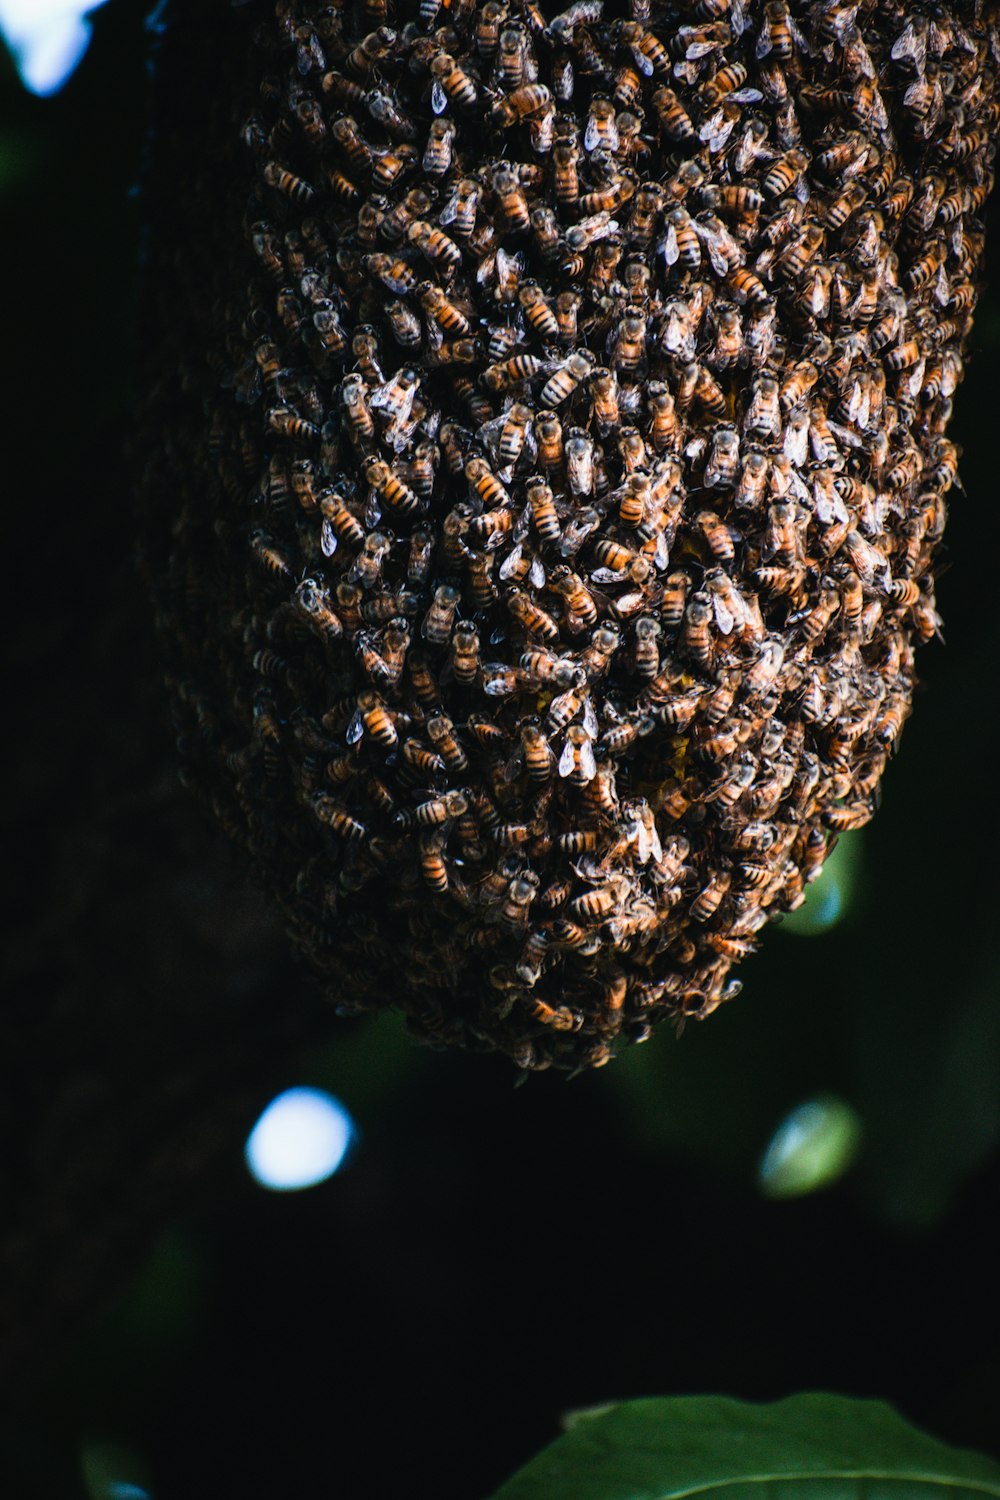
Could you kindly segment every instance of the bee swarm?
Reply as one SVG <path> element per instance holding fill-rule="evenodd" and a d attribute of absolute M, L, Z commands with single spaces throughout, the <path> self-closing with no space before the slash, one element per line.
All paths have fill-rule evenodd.
<path fill-rule="evenodd" d="M 185 774 L 277 900 L 297 945 L 343 1012 L 398 1005 L 424 1040 L 506 1053 L 522 1068 L 595 1066 L 664 1017 L 704 1016 L 739 989 L 728 973 L 772 915 L 797 908 L 839 833 L 867 822 L 914 692 L 914 646 L 937 633 L 932 567 L 958 456 L 945 435 L 975 301 L 998 112 L 995 13 L 978 4 L 583 1 L 548 17 L 530 0 L 267 1 L 225 16 L 219 77 L 202 92 L 174 77 L 175 112 L 151 182 L 152 387 L 144 427 L 145 566 L 165 644 Z"/>

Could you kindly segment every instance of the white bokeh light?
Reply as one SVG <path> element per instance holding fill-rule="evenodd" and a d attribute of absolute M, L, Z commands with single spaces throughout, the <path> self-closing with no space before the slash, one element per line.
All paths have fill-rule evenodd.
<path fill-rule="evenodd" d="M 0 0 L 0 31 L 10 50 L 22 81 L 29 90 L 41 96 L 49 96 L 59 91 L 75 70 L 84 55 L 91 37 L 89 14 L 100 7 L 104 0 Z"/>
<path fill-rule="evenodd" d="M 333 1175 L 341 1165 L 355 1136 L 354 1124 L 344 1106 L 330 1094 L 316 1088 L 296 1087 L 283 1092 L 270 1103 L 258 1120 L 247 1141 L 245 1155 L 249 1172 L 261 1186 L 278 1191 L 298 1190 L 316 1185 Z"/>

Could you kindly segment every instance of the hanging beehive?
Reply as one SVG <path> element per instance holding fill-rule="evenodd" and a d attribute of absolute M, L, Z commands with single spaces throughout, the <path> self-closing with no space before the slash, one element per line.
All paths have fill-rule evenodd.
<path fill-rule="evenodd" d="M 235 11 L 213 47 L 218 76 L 208 101 L 174 68 L 169 129 L 151 185 L 154 386 L 145 430 L 146 573 L 157 599 L 186 773 L 279 904 L 295 941 L 343 1011 L 398 1005 L 428 1041 L 507 1052 L 521 1068 L 596 1066 L 662 1016 L 704 1016 L 739 987 L 728 974 L 772 915 L 797 908 L 839 833 L 867 822 L 912 699 L 915 646 L 937 633 L 932 566 L 958 455 L 945 435 L 976 295 L 997 120 L 993 15 L 980 5 L 658 3 L 581 0 L 558 15 L 521 0 L 326 5 L 282 0 Z"/>

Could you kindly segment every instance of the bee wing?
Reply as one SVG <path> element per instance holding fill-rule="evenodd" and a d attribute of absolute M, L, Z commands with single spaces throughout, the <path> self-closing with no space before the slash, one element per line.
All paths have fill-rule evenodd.
<path fill-rule="evenodd" d="M 658 246 L 658 251 L 664 255 L 667 265 L 674 265 L 679 260 L 679 246 L 674 226 L 670 225 L 664 238 Z"/>
<path fill-rule="evenodd" d="M 432 108 L 435 115 L 441 115 L 448 108 L 448 99 L 446 94 L 439 81 L 435 80 L 432 87 L 431 98 Z"/>
<path fill-rule="evenodd" d="M 511 551 L 501 566 L 499 572 L 500 578 L 504 580 L 516 575 L 523 555 L 523 547 L 519 542 Z"/>
<path fill-rule="evenodd" d="M 522 745 L 518 744 L 506 763 L 503 773 L 504 779 L 508 784 L 517 779 L 523 769 L 524 757 Z"/>
<path fill-rule="evenodd" d="M 583 725 L 591 739 L 596 739 L 598 732 L 598 725 L 596 713 L 592 700 L 588 697 L 585 701 L 583 716 Z"/>
<path fill-rule="evenodd" d="M 747 30 L 750 24 L 742 0 L 731 0 L 728 15 L 728 20 L 734 36 L 738 38 Z"/>
<path fill-rule="evenodd" d="M 724 239 L 717 231 L 710 226 L 700 223 L 696 219 L 691 221 L 696 233 L 706 246 L 714 269 L 717 275 L 721 277 L 728 273 L 728 261 L 723 253 Z"/>
<path fill-rule="evenodd" d="M 589 739 L 580 746 L 579 757 L 580 767 L 586 781 L 592 780 L 597 775 L 597 767 L 592 740 Z"/>
<path fill-rule="evenodd" d="M 630 50 L 634 60 L 640 71 L 647 77 L 652 77 L 654 70 L 653 63 L 638 47 L 632 46 Z"/>
<path fill-rule="evenodd" d="M 812 55 L 812 48 L 809 41 L 797 24 L 789 15 L 786 19 L 791 37 L 797 49 L 805 55 Z"/>
<path fill-rule="evenodd" d="M 730 609 L 727 601 L 718 593 L 713 593 L 712 600 L 714 614 L 717 626 L 721 633 L 725 635 L 731 634 L 735 628 L 737 622 L 735 616 Z"/>
<path fill-rule="evenodd" d="M 332 557 L 336 551 L 338 543 L 337 537 L 329 520 L 324 518 L 321 529 L 321 549 L 325 557 Z"/>
<path fill-rule="evenodd" d="M 564 778 L 570 775 L 574 769 L 575 759 L 574 747 L 571 741 L 567 738 L 560 756 L 558 767 L 559 778 Z"/>
<path fill-rule="evenodd" d="M 531 518 L 531 512 L 530 505 L 525 504 L 519 516 L 516 517 L 512 529 L 512 535 L 520 542 L 527 534 L 529 530 Z"/>
<path fill-rule="evenodd" d="M 736 90 L 727 96 L 729 102 L 736 103 L 754 103 L 763 100 L 763 95 L 761 91 L 752 87 L 746 87 Z"/>
<path fill-rule="evenodd" d="M 529 581 L 536 589 L 540 590 L 544 587 L 546 578 L 544 566 L 541 559 L 537 556 L 533 558 L 529 571 Z"/>
<path fill-rule="evenodd" d="M 771 29 L 769 23 L 765 20 L 761 28 L 755 48 L 755 54 L 758 59 L 765 57 L 772 49 L 773 44 L 771 34 Z"/>
<path fill-rule="evenodd" d="M 438 218 L 441 225 L 445 226 L 454 222 L 456 218 L 458 209 L 459 196 L 457 191 L 453 191 L 451 196 L 439 212 Z"/>
<path fill-rule="evenodd" d="M 364 724 L 360 710 L 356 710 L 348 726 L 345 737 L 347 745 L 353 745 L 359 742 L 363 738 L 364 732 Z"/>
<path fill-rule="evenodd" d="M 627 575 L 627 571 L 617 571 L 610 568 L 602 567 L 592 571 L 589 576 L 594 581 L 601 583 L 612 584 L 625 582 Z"/>
<path fill-rule="evenodd" d="M 486 255 L 479 263 L 476 273 L 476 280 L 479 285 L 485 287 L 497 279 L 497 251 Z"/>

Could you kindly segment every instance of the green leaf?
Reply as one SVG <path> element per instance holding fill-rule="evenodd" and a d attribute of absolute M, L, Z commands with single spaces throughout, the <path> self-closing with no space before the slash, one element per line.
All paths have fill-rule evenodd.
<path fill-rule="evenodd" d="M 493 1500 L 677 1500 L 690 1496 L 716 1497 L 720 1500 L 935 1500 L 955 1500 L 974 1495 L 1000 1497 L 1000 1465 L 980 1455 L 951 1448 L 915 1429 L 885 1403 L 807 1392 L 769 1405 L 756 1405 L 721 1396 L 653 1398 L 631 1401 L 579 1422 L 503 1486 Z"/>

